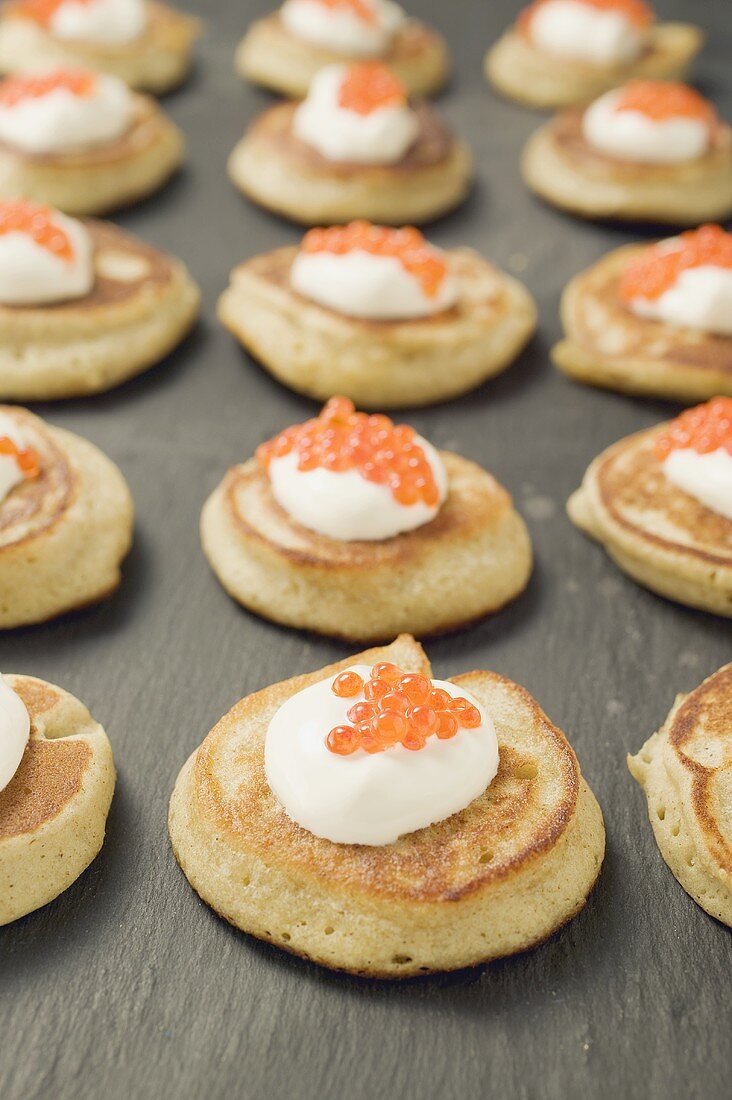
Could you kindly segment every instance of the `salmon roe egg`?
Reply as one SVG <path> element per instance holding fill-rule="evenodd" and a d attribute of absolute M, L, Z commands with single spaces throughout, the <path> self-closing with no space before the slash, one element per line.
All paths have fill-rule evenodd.
<path fill-rule="evenodd" d="M 655 16 L 650 6 L 642 0 L 580 0 L 584 5 L 602 12 L 617 13 L 626 16 L 630 23 L 638 29 L 645 29 L 653 23 Z M 546 5 L 551 0 L 537 0 L 520 13 L 518 23 L 520 29 L 526 33 L 530 30 L 531 21 L 538 10 Z"/>
<path fill-rule="evenodd" d="M 430 246 L 420 231 L 413 227 L 393 228 L 374 225 L 367 221 L 356 221 L 347 225 L 313 229 L 306 233 L 301 243 L 301 252 L 310 253 L 327 251 L 337 255 L 342 255 L 355 251 L 367 252 L 372 255 L 397 259 L 406 271 L 417 279 L 425 295 L 429 297 L 435 297 L 447 273 L 447 262 L 439 252 Z"/>
<path fill-rule="evenodd" d="M 0 107 L 11 108 L 26 99 L 40 98 L 56 90 L 65 90 L 80 98 L 88 98 L 93 94 L 96 83 L 95 75 L 85 70 L 61 69 L 45 74 L 26 76 L 20 75 L 8 77 L 0 83 Z"/>
<path fill-rule="evenodd" d="M 717 397 L 708 402 L 686 410 L 667 425 L 655 441 L 654 451 L 658 461 L 663 462 L 673 450 L 691 448 L 700 454 L 710 453 L 722 448 L 732 455 L 732 397 Z"/>
<path fill-rule="evenodd" d="M 388 417 L 357 413 L 352 402 L 345 397 L 334 397 L 325 406 L 318 417 L 288 429 L 256 449 L 257 461 L 267 470 L 272 460 L 293 453 L 297 456 L 297 470 L 306 471 L 320 468 L 338 472 L 354 470 L 367 480 L 388 487 L 395 499 L 402 504 L 422 503 L 431 508 L 438 507 L 441 498 L 434 472 L 413 432 L 405 426 L 396 427 Z"/>
<path fill-rule="evenodd" d="M 664 81 L 642 80 L 631 80 L 620 88 L 614 108 L 615 111 L 638 111 L 654 121 L 663 121 L 673 118 L 684 117 L 704 122 L 711 127 L 715 125 L 717 120 L 716 112 L 712 104 L 696 90 L 685 84 Z"/>
<path fill-rule="evenodd" d="M 328 734 L 326 740 L 327 748 L 333 753 L 340 755 L 348 755 L 355 751 L 359 746 L 359 739 L 356 731 L 353 727 L 346 725 L 340 725 L 333 728 Z"/>
<path fill-rule="evenodd" d="M 53 221 L 53 212 L 49 207 L 22 199 L 0 202 L 0 236 L 16 232 L 24 233 L 32 238 L 35 242 L 66 262 L 73 260 L 74 253 L 69 236 Z"/>
<path fill-rule="evenodd" d="M 338 675 L 333 682 L 332 689 L 337 696 L 345 698 L 352 698 L 359 694 L 363 686 L 363 681 L 360 675 L 351 671 L 347 671 Z"/>
<path fill-rule="evenodd" d="M 438 727 L 436 732 L 439 739 L 448 739 L 454 736 L 458 732 L 459 726 L 458 720 L 453 713 L 446 711 L 438 714 Z"/>
<path fill-rule="evenodd" d="M 704 265 L 716 266 L 732 270 L 732 233 L 728 233 L 718 225 L 710 224 L 683 233 L 671 244 L 666 240 L 645 249 L 636 260 L 630 263 L 621 277 L 618 288 L 621 299 L 627 303 L 637 298 L 656 300 L 676 282 L 682 271 Z"/>
<path fill-rule="evenodd" d="M 339 89 L 338 102 L 342 108 L 365 116 L 380 108 L 406 106 L 407 96 L 404 85 L 385 65 L 376 61 L 367 61 L 349 66 Z"/>
<path fill-rule="evenodd" d="M 40 474 L 40 460 L 38 455 L 32 448 L 20 448 L 13 440 L 6 436 L 0 436 L 0 455 L 11 457 L 16 463 L 25 479 L 34 479 Z"/>
<path fill-rule="evenodd" d="M 364 687 L 364 695 L 367 700 L 376 701 L 381 701 L 389 689 L 387 684 L 384 680 L 376 679 L 369 679 Z"/>
<path fill-rule="evenodd" d="M 428 678 L 419 674 L 407 674 L 401 678 L 398 684 L 399 691 L 405 694 L 409 699 L 411 703 L 417 705 L 426 703 L 429 699 L 432 687 L 431 682 Z"/>

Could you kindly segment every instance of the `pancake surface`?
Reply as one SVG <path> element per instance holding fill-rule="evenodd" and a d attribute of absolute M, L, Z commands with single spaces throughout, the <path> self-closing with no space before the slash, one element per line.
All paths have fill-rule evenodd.
<path fill-rule="evenodd" d="M 371 976 L 399 977 L 472 965 L 528 948 L 546 938 L 581 909 L 598 874 L 604 850 L 603 818 L 566 740 L 523 689 L 494 673 L 475 672 L 452 681 L 476 695 L 492 717 L 499 737 L 499 773 L 486 792 L 458 814 L 382 847 L 337 844 L 315 837 L 292 822 L 277 803 L 267 783 L 263 765 L 264 740 L 269 721 L 282 703 L 296 692 L 353 664 L 389 660 L 405 669 L 430 675 L 430 666 L 419 644 L 405 635 L 391 645 L 343 661 L 308 676 L 299 676 L 243 699 L 222 719 L 182 769 L 172 797 L 169 824 L 175 855 L 197 893 L 223 917 L 244 930 L 326 966 Z"/>
<path fill-rule="evenodd" d="M 335 393 L 346 395 L 362 408 L 393 408 L 441 401 L 472 388 L 509 365 L 533 333 L 537 310 L 526 288 L 467 248 L 449 250 L 445 255 L 459 294 L 455 307 L 433 316 L 411 321 L 364 321 L 334 311 L 304 298 L 290 288 L 290 270 L 298 248 L 285 247 L 254 258 L 236 268 L 219 304 L 219 317 L 250 352 L 280 381 L 303 394 L 326 400 Z"/>
<path fill-rule="evenodd" d="M 727 925 L 732 927 L 732 664 L 728 664 L 711 676 L 690 694 L 678 697 L 663 727 L 649 739 L 637 755 L 628 757 L 629 770 L 646 792 L 650 820 L 662 856 L 681 885 L 704 910 Z"/>
<path fill-rule="evenodd" d="M 107 815 L 115 786 L 115 772 L 110 745 L 103 728 L 95 722 L 81 702 L 59 687 L 28 676 L 7 676 L 7 680 L 26 705 L 31 721 L 30 739 L 16 774 L 0 794 L 0 925 L 4 925 L 48 903 L 69 887 L 92 861 L 102 846 Z"/>
<path fill-rule="evenodd" d="M 654 452 L 655 439 L 666 428 L 663 424 L 624 439 L 604 452 L 590 465 L 581 487 L 568 501 L 568 512 L 574 524 L 603 544 L 610 555 L 625 572 L 648 588 L 677 602 L 732 617 L 732 520 L 710 509 L 677 487 L 666 478 Z"/>

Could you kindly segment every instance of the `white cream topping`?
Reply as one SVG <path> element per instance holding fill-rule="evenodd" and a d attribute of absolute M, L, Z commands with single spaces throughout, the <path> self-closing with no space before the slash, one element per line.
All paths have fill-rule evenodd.
<path fill-rule="evenodd" d="M 73 250 L 71 259 L 66 259 L 53 253 L 24 232 L 16 231 L 0 234 L 0 303 L 6 305 L 38 305 L 84 297 L 90 292 L 94 283 L 93 250 L 89 233 L 83 224 L 54 210 L 53 220 L 69 237 Z"/>
<path fill-rule="evenodd" d="M 63 152 L 87 148 L 111 142 L 120 137 L 130 126 L 134 112 L 134 99 L 127 85 L 116 77 L 100 75 L 94 77 L 94 88 L 89 95 L 77 95 L 67 88 L 59 87 L 43 95 L 29 95 L 12 106 L 0 105 L 0 140 L 28 153 L 35 154 Z"/>
<path fill-rule="evenodd" d="M 400 744 L 371 755 L 360 749 L 348 756 L 335 755 L 326 747 L 325 738 L 334 726 L 348 723 L 347 712 L 362 695 L 352 699 L 339 698 L 331 691 L 332 677 L 298 692 L 283 704 L 271 720 L 265 740 L 265 771 L 270 787 L 290 819 L 316 836 L 338 843 L 380 846 L 393 843 L 401 836 L 442 820 L 466 807 L 487 788 L 497 773 L 499 758 L 498 744 L 493 722 L 477 700 L 466 691 L 446 681 L 434 680 L 433 684 L 453 697 L 464 696 L 479 709 L 483 722 L 475 729 L 461 729 L 449 741 L 430 736 L 422 749 L 413 752 Z M 355 665 L 351 668 L 367 681 L 372 670 L 367 665 Z"/>
<path fill-rule="evenodd" d="M 91 0 L 82 4 L 76 0 L 68 0 L 56 9 L 49 22 L 49 31 L 57 38 L 109 45 L 128 43 L 140 37 L 146 28 L 148 18 L 145 0 Z"/>
<path fill-rule="evenodd" d="M 416 435 L 414 442 L 421 447 L 435 479 L 439 493 L 439 503 L 433 507 L 421 501 L 409 506 L 399 503 L 388 486 L 369 481 L 355 469 L 337 472 L 321 468 L 298 470 L 296 452 L 271 459 L 268 470 L 272 492 L 278 503 L 296 522 L 327 537 L 341 541 L 377 541 L 390 538 L 428 523 L 436 516 L 447 494 L 448 484 L 446 471 L 440 455 L 428 441 Z"/>
<path fill-rule="evenodd" d="M 674 283 L 655 299 L 639 297 L 631 300 L 630 308 L 638 316 L 678 326 L 687 326 L 722 336 L 732 336 L 732 270 L 714 264 L 703 264 L 682 270 Z"/>
<path fill-rule="evenodd" d="M 530 22 L 530 36 L 537 48 L 548 53 L 601 65 L 617 65 L 636 59 L 644 48 L 645 36 L 622 11 L 603 11 L 577 0 L 553 0 L 535 11 Z"/>
<path fill-rule="evenodd" d="M 622 89 L 616 89 L 600 97 L 585 111 L 582 122 L 583 135 L 588 143 L 608 156 L 640 163 L 671 164 L 693 160 L 705 154 L 709 149 L 711 138 L 709 126 L 700 119 L 679 116 L 662 120 L 651 119 L 641 111 L 615 109 L 622 96 Z"/>
<path fill-rule="evenodd" d="M 15 457 L 8 454 L 0 454 L 0 504 L 4 501 L 13 488 L 24 480 L 24 475 Z M 28 444 L 24 434 L 13 418 L 6 413 L 0 412 L 0 439 L 7 438 L 22 451 L 27 449 Z"/>
<path fill-rule="evenodd" d="M 6 679 L 0 674 L 0 792 L 4 789 L 12 779 L 19 766 L 29 739 L 30 723 L 28 712 L 23 702 L 10 686 Z"/>
<path fill-rule="evenodd" d="M 702 454 L 691 448 L 679 448 L 672 450 L 661 465 L 665 476 L 676 486 L 697 499 L 708 508 L 732 520 L 732 455 L 725 448 L 721 447 L 714 451 Z"/>
<path fill-rule="evenodd" d="M 293 131 L 296 137 L 312 147 L 329 160 L 369 164 L 392 164 L 401 160 L 416 138 L 419 130 L 419 124 L 415 113 L 409 105 L 394 105 L 379 107 L 365 115 L 342 107 L 339 103 L 340 88 L 348 71 L 347 66 L 331 65 L 323 68 L 313 78 L 306 98 L 296 110 L 293 121 Z"/>
<path fill-rule="evenodd" d="M 388 0 L 364 0 L 375 18 L 365 21 L 353 8 L 328 6 L 315 0 L 286 0 L 280 10 L 280 17 L 287 30 L 294 36 L 312 44 L 345 56 L 358 57 L 377 57 L 387 54 L 394 37 L 406 20 L 405 14 L 399 5 Z"/>
<path fill-rule="evenodd" d="M 448 270 L 434 295 L 427 294 L 416 276 L 407 270 L 397 257 L 375 255 L 364 250 L 357 249 L 347 253 L 337 254 L 326 250 L 318 252 L 300 252 L 294 261 L 290 273 L 290 282 L 293 289 L 311 300 L 345 315 L 374 320 L 394 320 L 426 317 L 451 308 L 457 300 L 457 283 Z"/>

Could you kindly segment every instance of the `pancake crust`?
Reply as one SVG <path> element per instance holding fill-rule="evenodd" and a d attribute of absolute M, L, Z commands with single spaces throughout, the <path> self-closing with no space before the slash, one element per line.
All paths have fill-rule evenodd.
<path fill-rule="evenodd" d="M 87 222 L 94 249 L 95 285 L 85 298 L 43 306 L 0 306 L 0 398 L 14 400 L 47 400 L 105 391 L 150 367 L 174 349 L 196 321 L 200 298 L 199 291 L 182 264 L 109 223 Z"/>
<path fill-rule="evenodd" d="M 732 927 L 732 664 L 727 664 L 688 695 L 678 697 L 663 727 L 649 739 L 637 755 L 628 757 L 629 770 L 646 792 L 650 819 L 661 854 L 675 876 L 687 892 L 708 914 Z"/>
<path fill-rule="evenodd" d="M 257 117 L 229 158 L 229 174 L 235 185 L 256 203 L 301 224 L 332 224 L 361 218 L 383 224 L 425 223 L 459 204 L 467 194 L 472 176 L 472 160 L 466 144 L 455 139 L 438 113 L 427 102 L 415 105 L 420 127 L 417 138 L 400 162 L 392 165 L 369 165 L 331 161 L 293 135 L 292 122 L 298 103 L 288 102 L 273 106 Z"/>
<path fill-rule="evenodd" d="M 95 44 L 56 38 L 36 22 L 15 16 L 12 2 L 0 6 L 0 74 L 17 73 L 61 66 L 78 65 L 117 76 L 133 88 L 158 94 L 171 90 L 181 83 L 190 69 L 193 46 L 202 29 L 200 21 L 154 0 L 147 0 L 148 24 L 142 36 L 132 42 L 116 44 Z"/>
<path fill-rule="evenodd" d="M 24 701 L 31 719 L 30 740 L 17 773 L 0 795 L 0 925 L 4 925 L 48 903 L 69 887 L 92 861 L 102 846 L 106 820 L 115 784 L 115 772 L 110 745 L 103 728 L 95 722 L 81 702 L 62 689 L 38 679 L 24 676 L 7 676 L 9 684 Z"/>
<path fill-rule="evenodd" d="M 43 621 L 103 599 L 116 589 L 120 581 L 120 564 L 132 544 L 133 504 L 126 484 L 118 468 L 98 449 L 74 434 L 46 424 L 25 409 L 0 405 L 1 410 L 17 422 L 42 461 L 39 477 L 19 483 L 0 503 L 0 630 Z"/>
<path fill-rule="evenodd" d="M 574 524 L 604 545 L 609 554 L 626 573 L 651 590 L 678 602 L 726 616 L 732 616 L 732 521 L 706 507 L 668 481 L 654 455 L 654 440 L 667 426 L 663 424 L 626 438 L 608 449 L 591 464 L 580 488 L 569 500 L 568 511 Z"/>
<path fill-rule="evenodd" d="M 647 245 L 630 245 L 611 251 L 597 263 L 571 280 L 563 293 L 561 311 L 565 337 L 552 349 L 552 359 L 558 368 L 578 381 L 624 392 L 675 399 L 690 403 L 706 401 L 716 395 L 732 395 L 732 338 L 638 317 L 625 306 L 619 295 L 619 280 L 629 264 L 646 250 Z"/>
<path fill-rule="evenodd" d="M 61 153 L 30 153 L 0 141 L 0 200 L 23 197 L 54 207 L 72 215 L 101 214 L 141 199 L 160 188 L 180 164 L 183 152 L 183 135 L 152 98 L 139 95 L 135 97 L 133 121 L 127 131 L 115 140 L 87 149 Z"/>
<path fill-rule="evenodd" d="M 290 820 L 271 793 L 264 773 L 263 752 L 266 729 L 275 711 L 294 693 L 356 662 L 396 661 L 403 668 L 432 675 L 427 658 L 414 639 L 404 635 L 389 646 L 352 657 L 309 675 L 296 677 L 243 699 L 222 719 L 182 769 L 171 800 L 169 826 L 175 855 L 193 887 L 221 916 L 243 930 L 325 966 L 367 976 L 395 978 L 474 965 L 534 946 L 581 910 L 599 872 L 605 846 L 601 811 L 580 773 L 576 758 L 562 733 L 552 725 L 528 692 L 495 673 L 473 672 L 452 681 L 476 695 L 495 721 L 500 751 L 499 773 L 487 791 L 459 813 L 383 847 L 336 844 L 313 836 Z"/>
<path fill-rule="evenodd" d="M 238 47 L 236 55 L 236 69 L 241 76 L 288 97 L 300 98 L 306 95 L 313 76 L 326 65 L 357 60 L 297 39 L 286 30 L 277 12 L 253 23 Z M 395 37 L 391 50 L 382 60 L 402 82 L 411 96 L 427 96 L 437 93 L 447 80 L 449 61 L 446 44 L 440 35 L 416 20 L 409 20 Z"/>
<path fill-rule="evenodd" d="M 522 156 L 522 172 L 527 185 L 548 203 L 582 217 L 665 223 L 673 225 L 697 225 L 703 222 L 725 221 L 732 213 L 732 129 L 723 123 L 717 127 L 710 150 L 704 156 L 676 165 L 639 164 L 609 157 L 591 147 L 582 135 L 582 109 L 569 109 L 542 126 L 529 139 Z"/>
<path fill-rule="evenodd" d="M 683 80 L 687 74 L 692 61 L 703 45 L 704 34 L 700 28 L 684 23 L 657 23 L 649 29 L 649 44 L 644 53 L 631 63 L 619 66 L 595 65 L 566 58 L 555 57 L 537 49 L 524 34 L 510 28 L 489 50 L 485 59 L 485 75 L 489 82 L 506 97 L 532 107 L 559 108 L 585 103 L 633 78 Z"/>
<path fill-rule="evenodd" d="M 531 547 L 528 533 L 507 492 L 484 469 L 456 455 L 442 451 L 449 481 L 448 497 L 435 518 L 426 525 L 396 537 L 376 542 L 338 541 L 313 532 L 293 521 L 274 499 L 267 476 L 255 459 L 231 469 L 203 507 L 201 533 L 205 555 L 226 591 L 243 606 L 273 621 L 354 641 L 375 641 L 408 629 L 422 636 L 450 631 L 500 609 L 524 590 L 531 572 Z"/>
<path fill-rule="evenodd" d="M 535 330 L 537 309 L 526 288 L 469 249 L 453 249 L 445 254 L 460 295 L 456 306 L 435 316 L 409 321 L 368 321 L 346 316 L 310 301 L 290 289 L 289 274 L 298 248 L 285 247 L 249 260 L 233 271 L 230 286 L 219 301 L 219 318 L 253 356 L 286 386 L 324 401 L 337 392 L 351 398 L 358 407 L 388 409 L 439 402 L 463 393 L 503 370 L 513 361 Z"/>

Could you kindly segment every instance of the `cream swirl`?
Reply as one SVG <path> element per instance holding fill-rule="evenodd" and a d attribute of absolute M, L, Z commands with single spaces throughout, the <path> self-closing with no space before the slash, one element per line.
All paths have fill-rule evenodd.
<path fill-rule="evenodd" d="M 297 108 L 293 121 L 293 131 L 296 137 L 316 150 L 329 160 L 365 164 L 391 164 L 400 161 L 417 137 L 419 126 L 416 114 L 407 103 L 378 106 L 364 114 L 341 105 L 341 89 L 349 74 L 348 66 L 330 65 L 320 70 L 312 80 L 306 99 Z"/>
<path fill-rule="evenodd" d="M 548 0 L 531 14 L 529 28 L 531 40 L 539 50 L 561 57 L 583 61 L 598 65 L 617 65 L 629 62 L 638 57 L 644 48 L 645 38 L 642 29 L 636 26 L 623 11 L 602 10 L 579 0 Z"/>
<path fill-rule="evenodd" d="M 655 119 L 639 110 L 622 108 L 623 89 L 616 89 L 600 97 L 584 112 L 582 123 L 583 135 L 588 144 L 612 158 L 650 164 L 673 164 L 693 160 L 705 154 L 710 147 L 711 133 L 709 125 L 701 118 L 679 116 Z"/>
<path fill-rule="evenodd" d="M 0 208 L 0 304 L 17 306 L 24 305 L 42 305 L 86 296 L 94 285 L 93 249 L 90 235 L 83 224 L 56 211 L 47 211 L 47 222 L 51 230 L 59 230 L 69 244 L 62 252 L 54 251 L 30 232 L 20 229 L 5 230 L 2 226 L 2 208 Z"/>
<path fill-rule="evenodd" d="M 55 8 L 49 20 L 49 30 L 56 38 L 108 45 L 125 44 L 138 39 L 146 29 L 148 17 L 145 0 L 66 0 Z"/>
<path fill-rule="evenodd" d="M 389 845 L 401 836 L 443 820 L 467 806 L 485 791 L 497 773 L 499 755 L 494 723 L 476 698 L 447 681 L 434 680 L 432 684 L 454 698 L 463 696 L 479 710 L 482 722 L 474 729 L 461 729 L 447 741 L 430 736 L 423 748 L 413 752 L 399 743 L 381 752 L 369 753 L 361 749 L 345 757 L 330 752 L 325 741 L 330 729 L 347 722 L 347 712 L 356 700 L 337 697 L 331 689 L 332 677 L 297 692 L 282 705 L 271 720 L 265 739 L 265 770 L 269 786 L 289 817 L 303 828 L 317 836 L 342 844 Z M 371 673 L 369 666 L 355 665 L 350 667 L 366 681 Z"/>
<path fill-rule="evenodd" d="M 30 718 L 24 703 L 12 688 L 4 677 L 0 674 L 0 792 L 8 785 L 17 771 L 29 740 L 30 728 Z"/>
<path fill-rule="evenodd" d="M 280 10 L 280 17 L 285 28 L 295 37 L 338 54 L 354 57 L 379 57 L 387 53 L 396 34 L 407 19 L 402 9 L 390 0 L 362 0 L 358 2 L 324 3 L 320 0 L 286 0 Z"/>

